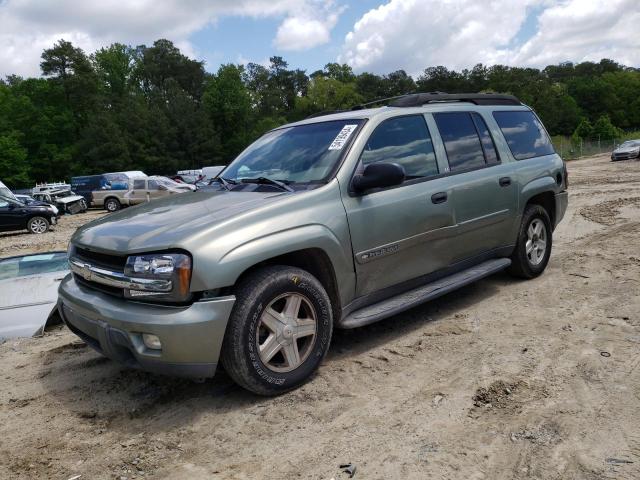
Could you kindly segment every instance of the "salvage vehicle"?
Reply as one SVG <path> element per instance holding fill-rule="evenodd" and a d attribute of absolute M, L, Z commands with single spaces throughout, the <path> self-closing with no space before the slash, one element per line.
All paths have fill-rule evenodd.
<path fill-rule="evenodd" d="M 241 387 L 266 396 L 289 391 L 311 378 L 327 353 L 334 328 L 354 328 L 376 322 L 504 269 L 521 278 L 535 278 L 545 270 L 551 253 L 553 231 L 564 216 L 568 201 L 566 169 L 536 113 L 509 94 L 412 94 L 387 101 L 387 105 L 318 116 L 272 130 L 248 147 L 217 178 L 217 188 L 163 199 L 86 224 L 72 236 L 69 251 L 71 274 L 60 284 L 59 312 L 70 329 L 97 351 L 126 365 L 160 373 L 199 378 L 213 377 L 218 362 Z"/>
<path fill-rule="evenodd" d="M 146 178 L 147 176 L 143 171 L 126 171 L 122 172 L 107 173 L 96 175 L 79 176 L 71 178 L 71 189 L 78 194 L 83 196 L 88 205 L 92 206 L 92 192 L 104 190 L 128 190 L 132 179 L 137 178 Z"/>
<path fill-rule="evenodd" d="M 182 184 L 165 177 L 153 176 L 143 178 L 138 178 L 132 179 L 129 190 L 114 190 L 94 191 L 92 194 L 92 205 L 99 206 L 103 206 L 107 211 L 112 212 L 119 210 L 124 206 L 130 206 L 146 202 L 174 194 L 195 191 L 196 187 L 193 185 Z"/>
<path fill-rule="evenodd" d="M 47 253 L 27 255 L 0 259 L 0 339 L 41 335 L 45 327 L 60 321 L 56 306 L 57 300 L 57 291 L 60 282 L 69 271 L 66 252 L 47 252 Z"/>
<path fill-rule="evenodd" d="M 25 229 L 34 234 L 42 234 L 48 231 L 51 225 L 56 225 L 60 213 L 56 207 L 43 202 L 38 202 L 27 205 L 23 203 L 12 194 L 13 198 L 5 197 L 0 195 L 0 231 L 16 231 Z"/>
<path fill-rule="evenodd" d="M 617 161 L 630 159 L 635 158 L 640 158 L 640 140 L 630 140 L 622 143 L 612 152 L 611 157 L 611 161 Z"/>
<path fill-rule="evenodd" d="M 37 184 L 32 191 L 32 197 L 36 200 L 49 204 L 54 205 L 59 209 L 62 214 L 75 214 L 85 212 L 88 208 L 88 204 L 84 198 L 71 190 L 71 185 L 60 182 L 58 183 L 51 183 Z"/>

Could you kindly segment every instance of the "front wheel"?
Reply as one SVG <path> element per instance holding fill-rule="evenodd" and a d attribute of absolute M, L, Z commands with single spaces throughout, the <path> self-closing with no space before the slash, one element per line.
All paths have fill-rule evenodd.
<path fill-rule="evenodd" d="M 50 223 L 46 218 L 37 216 L 30 219 L 27 224 L 27 227 L 30 233 L 37 234 L 42 234 L 49 230 Z"/>
<path fill-rule="evenodd" d="M 548 263 L 550 257 L 552 246 L 552 230 L 550 218 L 546 210 L 538 204 L 531 204 L 526 207 L 524 212 L 516 246 L 511 257 L 512 263 L 509 271 L 514 275 L 521 278 L 530 279 L 539 276 L 545 269 Z"/>
<path fill-rule="evenodd" d="M 227 327 L 221 354 L 221 360 L 227 373 L 243 388 L 261 395 L 277 395 L 293 389 L 306 382 L 319 366 L 328 350 L 332 333 L 332 312 L 330 300 L 323 286 L 314 276 L 303 270 L 284 266 L 273 266 L 260 269 L 244 279 L 236 290 L 236 302 Z"/>

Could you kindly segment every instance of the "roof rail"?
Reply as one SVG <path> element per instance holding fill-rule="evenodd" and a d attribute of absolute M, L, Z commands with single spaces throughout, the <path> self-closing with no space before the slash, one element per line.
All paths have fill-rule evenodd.
<path fill-rule="evenodd" d="M 431 92 L 429 93 L 419 93 L 402 96 L 389 103 L 390 107 L 417 107 L 428 103 L 445 102 L 469 102 L 478 105 L 523 105 L 516 97 L 512 95 L 489 93 L 472 93 L 450 94 L 439 92 Z"/>

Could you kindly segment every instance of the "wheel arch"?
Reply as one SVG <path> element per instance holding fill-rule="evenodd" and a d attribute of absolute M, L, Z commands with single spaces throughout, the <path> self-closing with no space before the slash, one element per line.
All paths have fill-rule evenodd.
<path fill-rule="evenodd" d="M 260 268 L 267 266 L 280 265 L 302 269 L 313 275 L 324 287 L 331 301 L 334 321 L 340 318 L 341 312 L 341 303 L 335 269 L 333 264 L 329 256 L 322 248 L 315 247 L 311 247 L 289 252 L 265 259 L 245 269 L 238 277 L 236 284 Z M 231 292 L 234 287 L 227 287 Z"/>
<path fill-rule="evenodd" d="M 522 204 L 521 217 L 528 205 L 535 204 L 540 206 L 545 209 L 551 221 L 552 228 L 555 228 L 556 205 L 555 192 L 558 186 L 556 180 L 550 176 L 546 176 L 537 179 L 528 184 L 523 188 L 522 197 L 524 200 Z"/>

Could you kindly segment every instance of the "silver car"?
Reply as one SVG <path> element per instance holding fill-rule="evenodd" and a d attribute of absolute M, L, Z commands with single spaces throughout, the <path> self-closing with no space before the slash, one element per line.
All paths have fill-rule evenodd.
<path fill-rule="evenodd" d="M 624 160 L 635 158 L 640 158 L 640 140 L 630 140 L 624 142 L 620 145 L 612 152 L 611 157 L 611 161 L 615 161 Z"/>

